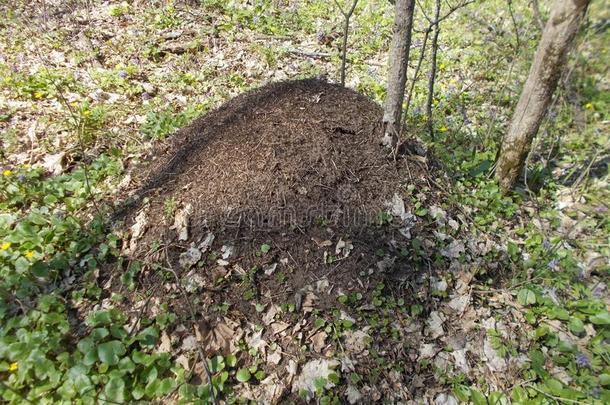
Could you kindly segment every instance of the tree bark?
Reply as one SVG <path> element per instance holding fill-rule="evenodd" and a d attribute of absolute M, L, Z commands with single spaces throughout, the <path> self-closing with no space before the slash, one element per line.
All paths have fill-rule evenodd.
<path fill-rule="evenodd" d="M 385 146 L 394 147 L 398 140 L 398 136 L 400 132 L 402 109 L 405 93 L 407 69 L 411 42 L 411 38 L 415 0 L 396 0 L 395 14 L 392 40 L 388 62 L 389 66 L 388 70 L 387 93 L 384 103 L 384 114 L 383 118 L 384 130 L 384 135 L 382 142 Z"/>
<path fill-rule="evenodd" d="M 568 52 L 578 31 L 581 20 L 591 0 L 555 0 L 550 17 L 545 27 L 528 76 L 501 147 L 495 175 L 501 187 L 505 191 L 512 189 L 522 173 L 525 161 L 530 150 L 532 141 L 536 134 L 548 107 L 566 62 Z"/>

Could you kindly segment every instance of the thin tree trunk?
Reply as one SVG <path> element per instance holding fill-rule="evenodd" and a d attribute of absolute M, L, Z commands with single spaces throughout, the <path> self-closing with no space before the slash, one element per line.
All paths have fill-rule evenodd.
<path fill-rule="evenodd" d="M 340 76 L 341 85 L 345 86 L 346 59 L 347 57 L 347 44 L 349 29 L 350 19 L 353 13 L 358 2 L 358 0 L 353 0 L 352 6 L 346 13 L 343 9 L 337 0 L 335 0 L 335 3 L 344 17 L 344 29 L 343 33 L 342 54 L 342 58 Z"/>
<path fill-rule="evenodd" d="M 415 2 L 414 0 L 396 0 L 395 13 L 393 31 L 393 35 L 389 57 L 389 63 L 387 87 L 387 93 L 384 105 L 384 114 L 383 118 L 384 130 L 384 137 L 381 142 L 386 146 L 393 147 L 397 144 L 400 131 L 402 109 L 405 93 L 407 68 L 408 64 Z"/>
<path fill-rule="evenodd" d="M 428 94 L 426 106 L 427 120 L 427 128 L 432 141 L 435 138 L 434 133 L 432 112 L 432 108 L 437 65 L 438 38 L 440 31 L 439 20 L 441 5 L 441 0 L 436 0 L 436 5 L 434 21 L 434 32 L 432 40 L 431 68 L 428 85 Z"/>
<path fill-rule="evenodd" d="M 548 107 L 567 59 L 568 52 L 578 31 L 581 20 L 591 0 L 555 0 L 550 17 L 545 27 L 528 76 L 500 150 L 500 154 L 497 164 L 495 176 L 504 191 L 512 189 L 522 173 L 525 161 L 530 150 L 532 141 L 536 134 Z"/>

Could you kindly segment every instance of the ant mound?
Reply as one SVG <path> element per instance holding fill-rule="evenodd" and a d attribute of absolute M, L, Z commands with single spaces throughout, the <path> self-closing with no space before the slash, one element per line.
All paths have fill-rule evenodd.
<path fill-rule="evenodd" d="M 243 288 L 255 287 L 255 295 L 270 293 L 291 294 L 324 277 L 349 285 L 360 276 L 370 276 L 381 272 L 396 274 L 411 267 L 404 252 L 415 217 L 409 214 L 411 200 L 403 201 L 404 197 L 430 187 L 428 180 L 432 175 L 425 157 L 416 155 L 402 156 L 397 159 L 380 145 L 382 111 L 378 105 L 354 91 L 319 80 L 303 80 L 271 84 L 237 97 L 178 132 L 171 141 L 156 150 L 138 193 L 138 213 L 131 211 L 132 251 L 137 256 L 155 259 L 207 287 L 217 286 L 235 275 L 256 273 L 257 282 Z"/>

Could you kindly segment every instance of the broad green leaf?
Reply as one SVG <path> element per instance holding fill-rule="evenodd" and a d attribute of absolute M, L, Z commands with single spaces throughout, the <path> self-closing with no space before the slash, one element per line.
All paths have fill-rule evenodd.
<path fill-rule="evenodd" d="M 49 275 L 49 268 L 47 264 L 43 262 L 39 261 L 38 261 L 34 263 L 30 269 L 31 273 L 36 277 L 41 278 L 47 278 Z"/>
<path fill-rule="evenodd" d="M 478 391 L 473 389 L 472 391 L 471 389 L 471 399 L 474 405 L 488 405 L 486 397 L 481 393 Z"/>
<path fill-rule="evenodd" d="M 569 328 L 572 333 L 576 334 L 580 334 L 585 332 L 584 325 L 583 321 L 578 318 L 574 317 L 573 316 L 570 320 L 569 324 Z"/>
<path fill-rule="evenodd" d="M 109 365 L 115 365 L 119 363 L 120 356 L 124 355 L 126 351 L 125 347 L 123 343 L 119 341 L 114 340 L 109 342 L 103 343 L 98 345 L 98 356 L 101 361 Z"/>
<path fill-rule="evenodd" d="M 246 368 L 242 368 L 237 372 L 236 377 L 239 382 L 247 382 L 250 380 L 251 376 L 251 375 L 250 371 Z"/>
<path fill-rule="evenodd" d="M 519 290 L 517 297 L 517 301 L 522 305 L 524 306 L 534 304 L 536 303 L 536 298 L 535 293 L 531 290 L 526 288 L 522 288 L 524 289 Z"/>
<path fill-rule="evenodd" d="M 109 380 L 104 389 L 104 392 L 107 400 L 116 403 L 123 403 L 125 400 L 125 393 L 124 395 L 125 387 L 125 383 L 122 378 L 114 377 Z"/>
<path fill-rule="evenodd" d="M 235 367 L 237 363 L 237 359 L 236 355 L 231 353 L 232 354 L 227 355 L 226 360 L 226 365 L 231 368 Z"/>
<path fill-rule="evenodd" d="M 596 325 L 610 325 L 610 312 L 606 311 L 605 311 L 589 317 L 590 322 Z"/>

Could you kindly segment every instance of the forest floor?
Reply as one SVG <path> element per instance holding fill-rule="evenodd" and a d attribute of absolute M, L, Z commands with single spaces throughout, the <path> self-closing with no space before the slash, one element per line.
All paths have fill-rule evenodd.
<path fill-rule="evenodd" d="M 46 2 L 1 7 L 0 43 L 0 394 L 6 403 L 241 403 L 250 400 L 266 403 L 537 403 L 610 403 L 610 239 L 608 169 L 610 143 L 608 130 L 610 11 L 595 0 L 527 164 L 527 177 L 511 195 L 503 196 L 491 176 L 496 152 L 525 78 L 541 32 L 528 1 L 490 1 L 461 8 L 442 22 L 433 107 L 435 138 L 427 134 L 425 111 L 430 49 L 426 49 L 406 117 L 406 153 L 388 158 L 377 145 L 393 6 L 387 1 L 360 1 L 355 11 L 349 37 L 347 88 L 338 87 L 342 16 L 333 2 L 323 0 L 235 2 L 205 0 L 198 2 Z M 408 87 L 412 81 L 424 38 L 433 2 L 418 2 Z M 261 213 L 280 222 L 261 223 Z"/>

